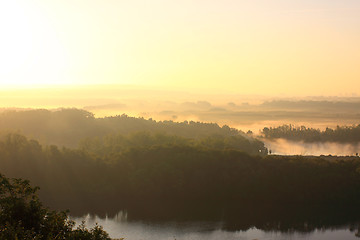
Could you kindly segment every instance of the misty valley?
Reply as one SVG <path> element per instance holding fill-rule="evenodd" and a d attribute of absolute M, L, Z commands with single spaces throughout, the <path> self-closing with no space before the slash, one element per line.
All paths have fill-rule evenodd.
<path fill-rule="evenodd" d="M 0 240 L 310 240 L 360 240 L 360 13 L 360 0 L 257 0 L 253 1 L 239 0 L 60 0 L 0 0 Z"/>
<path fill-rule="evenodd" d="M 7 110 L 0 113 L 0 171 L 5 185 L 1 187 L 0 195 L 6 199 L 13 196 L 12 192 L 6 194 L 7 189 L 17 189 L 20 198 L 30 192 L 34 198 L 37 192 L 44 206 L 58 211 L 69 209 L 70 218 L 78 225 L 83 219 L 87 225 L 96 229 L 96 221 L 114 238 L 137 239 L 329 239 L 329 235 L 344 239 L 355 239 L 359 235 L 360 205 L 360 160 L 358 155 L 360 138 L 360 125 L 342 126 L 320 130 L 303 126 L 283 125 L 276 127 L 265 126 L 259 133 L 244 131 L 224 125 L 194 121 L 177 122 L 170 120 L 159 121 L 137 117 L 131 117 L 125 114 L 107 117 L 97 117 L 89 111 L 74 108 L 53 110 L 39 109 Z M 31 189 L 28 185 L 12 178 L 29 180 L 31 185 L 40 187 L 39 191 Z M 335 235 L 329 233 L 336 230 Z"/>

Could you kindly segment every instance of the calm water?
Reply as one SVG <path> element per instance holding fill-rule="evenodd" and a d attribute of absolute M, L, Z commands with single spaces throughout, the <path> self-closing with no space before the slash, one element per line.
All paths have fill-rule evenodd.
<path fill-rule="evenodd" d="M 153 222 L 127 221 L 127 216 L 121 212 L 112 218 L 100 218 L 96 216 L 87 215 L 82 217 L 71 217 L 79 225 L 83 220 L 89 228 L 97 223 L 102 226 L 109 233 L 111 238 L 119 238 L 123 237 L 127 240 L 214 240 L 223 240 L 227 239 L 242 240 L 329 240 L 360 240 L 355 235 L 358 229 L 350 230 L 350 226 L 340 226 L 335 228 L 323 229 L 316 229 L 310 232 L 298 232 L 294 231 L 290 232 L 269 231 L 265 231 L 255 228 L 251 228 L 245 231 L 236 231 L 224 230 L 224 224 L 220 222 Z"/>

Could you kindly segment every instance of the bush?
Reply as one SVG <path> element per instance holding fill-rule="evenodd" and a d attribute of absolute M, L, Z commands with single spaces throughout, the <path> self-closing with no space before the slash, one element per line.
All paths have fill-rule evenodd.
<path fill-rule="evenodd" d="M 38 187 L 31 187 L 28 180 L 16 179 L 8 179 L 0 173 L 0 239 L 12 239 L 16 240 L 20 239 L 25 240 L 29 239 L 34 240 L 64 239 L 69 240 L 110 240 L 109 236 L 101 227 L 97 225 L 89 230 L 82 224 L 74 230 L 75 223 L 68 218 L 67 212 L 61 211 L 51 211 L 43 206 L 37 195 Z"/>

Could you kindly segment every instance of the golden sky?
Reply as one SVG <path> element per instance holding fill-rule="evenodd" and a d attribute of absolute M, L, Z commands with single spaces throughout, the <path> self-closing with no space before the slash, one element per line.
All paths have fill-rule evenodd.
<path fill-rule="evenodd" d="M 164 0 L 30 0 L 0 1 L 0 88 L 45 85 L 74 84 L 124 84 L 204 91 L 227 91 L 232 93 L 249 94 L 338 95 L 360 94 L 360 0 L 354 0 Z"/>

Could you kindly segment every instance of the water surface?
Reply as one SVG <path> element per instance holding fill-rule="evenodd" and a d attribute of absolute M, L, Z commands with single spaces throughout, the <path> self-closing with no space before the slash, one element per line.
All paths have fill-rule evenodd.
<path fill-rule="evenodd" d="M 263 230 L 253 227 L 246 230 L 227 230 L 224 222 L 200 222 L 195 221 L 181 222 L 162 222 L 128 221 L 126 215 L 121 212 L 114 217 L 110 218 L 108 217 L 102 218 L 95 216 L 88 215 L 81 217 L 75 217 L 71 218 L 79 225 L 84 220 L 87 227 L 92 227 L 97 223 L 105 228 L 103 229 L 108 232 L 112 238 L 119 238 L 123 237 L 127 240 L 215 240 L 224 240 L 228 239 L 241 240 L 329 240 L 359 240 L 355 235 L 359 229 L 349 225 L 317 229 L 306 232 L 293 231 L 289 230 L 284 232 L 271 230 Z"/>

